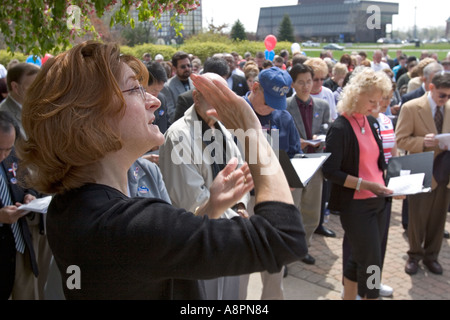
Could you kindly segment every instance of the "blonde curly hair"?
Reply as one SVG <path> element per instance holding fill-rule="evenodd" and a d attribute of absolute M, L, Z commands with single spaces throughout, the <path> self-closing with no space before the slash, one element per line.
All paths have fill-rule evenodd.
<path fill-rule="evenodd" d="M 384 71 L 374 71 L 373 69 L 365 67 L 358 67 L 353 71 L 348 83 L 344 88 L 341 96 L 342 98 L 339 102 L 337 107 L 338 113 L 345 113 L 349 115 L 355 112 L 356 107 L 359 95 L 376 90 L 382 90 L 383 96 L 387 96 L 392 90 L 392 82 Z"/>

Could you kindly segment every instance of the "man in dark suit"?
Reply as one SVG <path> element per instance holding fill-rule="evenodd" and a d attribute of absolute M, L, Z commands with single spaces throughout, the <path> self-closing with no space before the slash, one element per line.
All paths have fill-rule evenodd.
<path fill-rule="evenodd" d="M 8 112 L 14 117 L 20 128 L 21 133 L 25 138 L 25 134 L 22 127 L 21 122 L 21 116 L 22 104 L 25 97 L 25 93 L 27 89 L 31 84 L 34 80 L 36 76 L 39 71 L 39 67 L 33 64 L 25 63 L 19 63 L 10 68 L 6 77 L 8 92 L 8 96 L 0 105 L 0 109 Z"/>
<path fill-rule="evenodd" d="M 324 100 L 317 98 L 313 98 L 310 94 L 313 84 L 314 72 L 311 67 L 301 64 L 295 64 L 289 72 L 293 80 L 292 86 L 295 91 L 295 95 L 287 99 L 287 110 L 293 118 L 300 137 L 302 152 L 309 153 L 314 153 L 323 151 L 323 143 L 319 142 L 313 145 L 305 141 L 316 139 L 318 135 L 324 135 L 330 123 L 330 111 L 328 103 Z M 292 191 L 295 203 L 299 208 L 301 212 L 306 234 L 306 239 L 309 245 L 313 234 L 319 226 L 324 227 L 320 225 L 321 217 L 322 192 L 323 184 L 323 176 L 320 169 L 312 178 L 306 187 L 302 189 L 296 189 Z M 302 261 L 308 264 L 314 264 L 315 260 L 309 253 Z"/>
<path fill-rule="evenodd" d="M 10 114 L 5 111 L 0 111 L 0 180 L 2 178 L 0 190 L 0 240 L 0 299 L 36 299 L 35 292 L 35 285 L 38 274 L 38 267 L 34 250 L 31 239 L 30 231 L 26 219 L 34 219 L 34 213 L 30 213 L 25 216 L 26 212 L 22 210 L 18 210 L 17 203 L 28 203 L 36 198 L 37 193 L 31 190 L 24 189 L 19 186 L 17 177 L 18 161 L 14 154 L 13 148 L 16 140 L 20 133 L 19 127 Z"/>
<path fill-rule="evenodd" d="M 192 71 L 192 65 L 188 54 L 181 51 L 177 51 L 172 57 L 172 65 L 175 72 L 175 75 L 166 82 L 162 90 L 162 92 L 167 99 L 167 110 L 169 114 L 169 119 L 174 122 L 173 118 L 174 116 L 176 103 L 179 95 L 193 88 L 193 84 L 190 78 Z"/>
<path fill-rule="evenodd" d="M 3 101 L 0 105 L 0 110 L 6 111 L 12 116 L 19 126 L 22 137 L 26 137 L 21 121 L 22 117 L 22 104 L 25 99 L 25 95 L 28 88 L 33 82 L 40 68 L 35 65 L 27 63 L 19 63 L 10 68 L 7 75 L 7 84 L 9 92 L 8 98 Z M 36 254 L 36 258 L 38 262 L 40 276 L 36 285 L 37 287 L 36 291 L 37 293 L 36 299 L 44 299 L 44 288 L 47 277 L 50 261 L 52 256 L 51 251 L 46 238 L 45 227 L 45 215 L 40 213 L 36 213 L 33 219 L 26 219 L 30 232 L 34 250 Z"/>
<path fill-rule="evenodd" d="M 402 98 L 401 105 L 402 105 L 411 100 L 414 99 L 421 97 L 427 92 L 429 91 L 429 85 L 431 82 L 435 74 L 444 70 L 441 64 L 437 63 L 438 62 L 434 62 L 429 64 L 424 68 L 423 72 L 422 81 L 422 85 L 418 88 L 410 92 L 409 92 L 402 96 Z"/>
<path fill-rule="evenodd" d="M 230 75 L 230 69 L 229 65 L 225 59 L 221 55 L 217 55 L 207 59 L 204 64 L 203 73 L 215 73 L 227 80 Z M 192 90 L 187 91 L 187 92 L 180 94 L 177 100 L 173 121 L 174 122 L 184 116 L 185 111 L 189 109 L 193 104 L 194 102 L 192 94 Z M 248 85 L 245 78 L 240 79 L 239 75 L 232 75 L 231 77 L 237 81 L 233 81 L 233 88 L 230 88 L 238 95 L 245 95 L 248 91 Z"/>
<path fill-rule="evenodd" d="M 450 73 L 441 72 L 434 76 L 429 87 L 429 92 L 421 97 L 408 102 L 402 107 L 396 129 L 396 139 L 398 147 L 412 153 L 433 151 L 436 158 L 443 150 L 435 136 L 442 133 L 450 133 Z M 443 270 L 438 261 L 438 256 L 441 248 L 444 230 L 450 199 L 450 184 L 438 180 L 433 177 L 432 184 L 432 192 L 408 196 L 409 210 L 408 234 L 409 248 L 408 253 L 409 257 L 405 266 L 405 272 L 411 275 L 417 273 L 420 259 L 431 273 L 442 274 Z"/>
<path fill-rule="evenodd" d="M 147 65 L 147 69 L 149 73 L 149 78 L 148 82 L 147 91 L 148 92 L 159 99 L 161 101 L 161 105 L 155 113 L 155 117 L 154 124 L 158 126 L 163 135 L 171 124 L 167 108 L 167 99 L 165 95 L 161 92 L 164 86 L 167 81 L 167 75 L 165 70 L 161 63 L 155 61 L 151 62 Z"/>
<path fill-rule="evenodd" d="M 229 88 L 239 96 L 245 96 L 249 90 L 247 82 L 245 78 L 245 74 L 236 67 L 236 62 L 234 58 L 231 54 L 225 54 L 221 57 L 229 64 L 229 70 L 228 74 L 226 78 Z"/>

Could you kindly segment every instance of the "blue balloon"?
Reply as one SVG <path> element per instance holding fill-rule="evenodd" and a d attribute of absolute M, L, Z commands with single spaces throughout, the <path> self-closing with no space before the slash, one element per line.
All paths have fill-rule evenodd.
<path fill-rule="evenodd" d="M 34 64 L 40 67 L 42 66 L 42 64 L 41 60 L 39 56 L 30 55 L 26 60 L 26 63 L 29 63 Z"/>
<path fill-rule="evenodd" d="M 273 61 L 273 60 L 275 56 L 275 54 L 274 50 L 268 51 L 266 48 L 265 53 L 265 59 L 268 60 Z"/>

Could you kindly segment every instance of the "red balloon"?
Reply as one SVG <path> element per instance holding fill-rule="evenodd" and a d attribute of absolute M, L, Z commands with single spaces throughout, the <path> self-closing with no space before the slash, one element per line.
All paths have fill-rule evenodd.
<path fill-rule="evenodd" d="M 49 58 L 53 57 L 53 55 L 46 53 L 43 58 L 42 61 L 42 65 L 44 65 L 44 64 Z"/>
<path fill-rule="evenodd" d="M 267 35 L 264 42 L 266 48 L 268 51 L 272 51 L 275 47 L 277 43 L 277 38 L 273 35 Z"/>

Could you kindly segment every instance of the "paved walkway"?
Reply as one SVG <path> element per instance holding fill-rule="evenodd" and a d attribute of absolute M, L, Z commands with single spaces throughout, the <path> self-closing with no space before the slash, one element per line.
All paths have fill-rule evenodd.
<path fill-rule="evenodd" d="M 450 300 L 450 240 L 444 238 L 439 260 L 444 270 L 443 275 L 436 275 L 431 273 L 420 263 L 420 269 L 416 275 L 411 276 L 403 272 L 407 257 L 408 243 L 401 222 L 401 216 L 402 200 L 394 200 L 382 282 L 394 288 L 394 294 L 392 298 L 382 298 L 386 300 Z M 337 238 L 329 238 L 314 234 L 309 253 L 316 259 L 315 265 L 307 265 L 301 262 L 297 262 L 288 266 L 288 276 L 284 278 L 285 300 L 340 300 L 342 272 L 342 242 L 343 232 L 338 215 L 331 215 L 327 226 L 337 234 Z M 261 291 L 261 284 L 259 274 L 251 274 L 248 293 L 248 300 L 259 300 Z M 450 232 L 450 215 L 447 216 L 446 230 Z"/>

